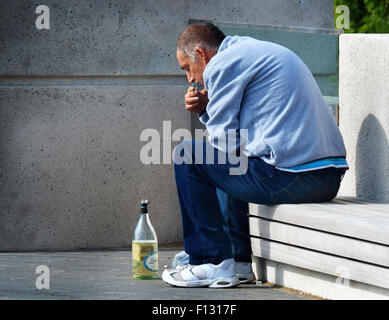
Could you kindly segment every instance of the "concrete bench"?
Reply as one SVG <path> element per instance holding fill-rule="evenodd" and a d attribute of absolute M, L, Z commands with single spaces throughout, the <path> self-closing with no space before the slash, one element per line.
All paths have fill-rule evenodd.
<path fill-rule="evenodd" d="M 327 103 L 332 109 L 343 136 L 347 152 L 347 160 L 350 167 L 342 182 L 337 199 L 327 203 L 266 206 L 250 204 L 249 211 L 254 268 L 259 279 L 264 280 L 325 298 L 336 299 L 389 299 L 389 138 L 388 95 L 389 71 L 386 57 L 389 46 L 389 35 L 343 34 L 339 36 L 339 100 L 335 99 L 336 94 L 328 93 L 320 87 Z M 315 58 L 323 56 L 319 54 Z"/>
<path fill-rule="evenodd" d="M 255 270 L 259 279 L 275 283 L 327 298 L 389 298 L 389 203 L 378 203 L 350 197 L 340 197 L 325 203 L 287 204 L 270 206 L 253 204 L 249 204 L 251 242 L 253 251 Z"/>

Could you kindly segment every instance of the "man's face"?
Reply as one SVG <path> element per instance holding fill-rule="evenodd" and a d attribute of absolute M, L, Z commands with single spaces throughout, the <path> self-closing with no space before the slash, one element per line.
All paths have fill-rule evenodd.
<path fill-rule="evenodd" d="M 180 53 L 182 52 L 177 51 L 177 59 L 181 67 L 181 69 L 185 70 L 187 78 L 187 79 L 190 84 L 194 82 L 198 85 L 200 86 L 204 86 L 203 79 L 203 73 L 205 69 L 206 65 L 203 59 L 198 59 L 196 55 L 196 62 L 193 62 L 190 58 L 190 57 L 185 54 Z"/>

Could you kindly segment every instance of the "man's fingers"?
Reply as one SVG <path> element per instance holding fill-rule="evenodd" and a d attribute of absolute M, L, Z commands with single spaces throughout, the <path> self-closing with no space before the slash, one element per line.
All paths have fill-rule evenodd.
<path fill-rule="evenodd" d="M 198 102 L 199 101 L 199 97 L 187 97 L 189 98 L 185 98 L 187 99 L 185 100 L 187 104 L 193 104 Z"/>
<path fill-rule="evenodd" d="M 198 97 L 197 93 L 199 92 L 193 93 L 194 92 L 190 92 L 186 94 L 185 97 L 186 98 Z"/>
<path fill-rule="evenodd" d="M 193 87 L 189 87 L 187 91 L 187 94 L 192 94 L 193 95 L 197 93 L 197 89 L 196 89 Z"/>
<path fill-rule="evenodd" d="M 196 109 L 197 105 L 190 105 L 186 104 L 186 110 L 191 111 L 195 109 Z"/>
<path fill-rule="evenodd" d="M 207 95 L 207 91 L 205 88 L 202 90 L 197 89 L 195 91 L 193 87 L 189 87 L 186 94 L 185 95 L 185 104 L 186 110 L 191 111 L 195 113 L 200 114 L 206 106 L 208 101 Z"/>

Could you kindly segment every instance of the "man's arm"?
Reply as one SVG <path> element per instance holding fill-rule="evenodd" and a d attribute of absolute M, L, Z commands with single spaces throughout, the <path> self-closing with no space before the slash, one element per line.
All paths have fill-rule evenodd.
<path fill-rule="evenodd" d="M 238 139 L 240 126 L 239 118 L 241 103 L 246 85 L 236 76 L 228 71 L 217 68 L 211 68 L 207 70 L 205 85 L 208 90 L 208 95 L 209 101 L 204 113 L 199 118 L 202 123 L 206 126 L 209 134 L 209 141 L 224 151 L 227 135 L 227 130 L 235 130 Z M 220 145 L 222 141 L 224 145 Z"/>

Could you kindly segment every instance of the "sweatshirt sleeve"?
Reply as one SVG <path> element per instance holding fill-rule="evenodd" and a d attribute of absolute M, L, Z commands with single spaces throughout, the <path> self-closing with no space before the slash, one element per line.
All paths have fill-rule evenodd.
<path fill-rule="evenodd" d="M 206 124 L 209 119 L 209 117 L 205 109 L 204 111 L 199 117 L 200 122 L 204 124 L 205 126 Z"/>
<path fill-rule="evenodd" d="M 207 68 L 204 77 L 205 87 L 207 88 L 209 101 L 205 111 L 199 118 L 202 123 L 206 126 L 209 136 L 209 141 L 212 145 L 220 150 L 225 151 L 228 130 L 234 130 L 237 138 L 239 138 L 239 133 L 240 125 L 239 118 L 241 103 L 245 88 L 244 82 L 237 76 L 228 71 L 221 68 Z"/>

